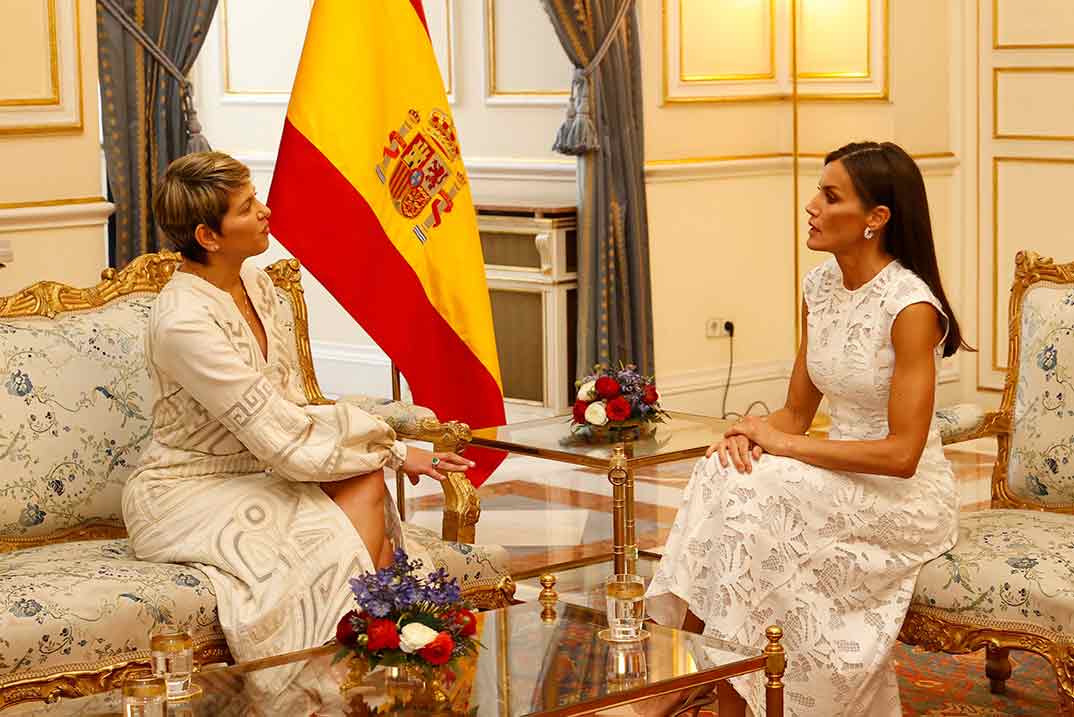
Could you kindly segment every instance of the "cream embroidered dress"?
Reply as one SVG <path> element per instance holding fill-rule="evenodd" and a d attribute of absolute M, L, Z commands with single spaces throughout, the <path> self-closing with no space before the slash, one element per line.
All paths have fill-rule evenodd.
<path fill-rule="evenodd" d="M 151 312 L 146 338 L 146 354 L 155 388 L 153 437 L 123 492 L 123 513 L 133 550 L 139 559 L 195 564 L 209 576 L 217 596 L 219 619 L 234 658 L 243 661 L 318 645 L 334 637 L 336 622 L 354 604 L 347 579 L 374 567 L 362 540 L 345 514 L 317 485 L 401 464 L 406 449 L 387 424 L 350 404 L 307 405 L 289 334 L 277 317 L 276 295 L 270 277 L 247 262 L 240 275 L 267 334 L 268 356 L 263 356 L 252 331 L 228 293 L 191 274 L 177 271 L 161 292 Z M 399 517 L 391 500 L 385 501 L 387 535 L 402 548 Z"/>
<path fill-rule="evenodd" d="M 784 457 L 763 456 L 749 475 L 720 467 L 717 456 L 697 462 L 649 591 L 649 614 L 664 624 L 681 624 L 687 606 L 704 622 L 706 634 L 763 647 L 765 626 L 779 624 L 789 656 L 785 693 L 787 715 L 837 717 L 842 715 L 901 716 L 898 689 L 890 659 L 921 565 L 954 545 L 957 529 L 958 491 L 934 419 L 916 473 L 909 479 L 826 470 Z M 891 338 L 892 322 L 902 309 L 914 303 L 930 303 L 943 315 L 941 305 L 920 278 L 894 260 L 858 290 L 846 290 L 838 265 L 833 258 L 805 276 L 804 294 L 808 309 L 807 364 L 810 379 L 829 400 L 833 440 L 868 440 L 886 438 L 889 393 L 895 358 Z M 763 715 L 763 678 L 749 675 L 734 682 L 755 715 Z M 934 356 L 939 371 L 942 341 Z"/>

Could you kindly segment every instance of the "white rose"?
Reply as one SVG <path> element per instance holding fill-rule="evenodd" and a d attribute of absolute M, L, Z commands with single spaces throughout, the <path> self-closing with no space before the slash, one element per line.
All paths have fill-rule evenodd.
<path fill-rule="evenodd" d="M 605 425 L 608 421 L 604 401 L 592 402 L 586 409 L 585 414 L 586 421 L 592 425 L 601 426 Z"/>
<path fill-rule="evenodd" d="M 413 653 L 425 647 L 437 637 L 439 633 L 423 624 L 416 622 L 412 622 L 405 625 L 400 632 L 400 648 L 407 653 Z"/>
<path fill-rule="evenodd" d="M 586 401 L 593 401 L 596 397 L 596 381 L 589 381 L 580 386 L 577 396 L 577 400 Z"/>

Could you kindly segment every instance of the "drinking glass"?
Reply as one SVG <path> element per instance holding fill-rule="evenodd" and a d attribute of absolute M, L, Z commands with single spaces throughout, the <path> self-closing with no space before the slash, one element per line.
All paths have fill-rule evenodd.
<path fill-rule="evenodd" d="M 640 576 L 628 574 L 615 574 L 608 577 L 605 582 L 605 588 L 608 629 L 606 638 L 615 642 L 637 641 L 649 635 L 641 628 L 645 617 L 644 593 L 645 589 L 643 580 Z"/>
<path fill-rule="evenodd" d="M 189 634 L 173 624 L 162 624 L 150 638 L 150 645 L 153 673 L 164 678 L 167 688 L 167 695 L 169 699 L 188 696 L 191 692 L 191 674 L 193 670 L 193 641 Z"/>
<path fill-rule="evenodd" d="M 645 685 L 647 680 L 647 658 L 644 643 L 636 642 L 612 643 L 608 646 L 606 662 L 606 674 L 609 692 L 617 692 L 634 689 Z"/>
<path fill-rule="evenodd" d="M 144 671 L 128 676 L 124 681 L 122 687 L 123 708 L 125 717 L 164 717 L 167 692 L 165 681 L 163 677 Z"/>

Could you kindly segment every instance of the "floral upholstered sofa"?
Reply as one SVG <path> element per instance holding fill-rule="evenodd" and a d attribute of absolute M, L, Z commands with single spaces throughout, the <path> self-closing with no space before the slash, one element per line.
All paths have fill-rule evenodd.
<path fill-rule="evenodd" d="M 43 281 L 0 301 L 0 710 L 19 703 L 84 695 L 113 687 L 127 671 L 147 665 L 149 632 L 163 620 L 179 623 L 193 635 L 197 664 L 231 660 L 217 618 L 215 594 L 206 576 L 192 566 L 137 561 L 128 547 L 120 507 L 121 490 L 150 433 L 151 388 L 143 350 L 143 330 L 156 295 L 179 263 L 179 255 L 166 252 L 141 256 L 121 271 L 106 269 L 99 284 L 86 290 Z M 431 569 L 443 567 L 460 581 L 465 596 L 481 608 L 510 603 L 514 592 L 502 547 L 471 545 L 480 509 L 475 491 L 462 475 L 451 475 L 443 484 L 446 504 L 442 536 L 404 523 L 407 551 Z M 327 402 L 314 377 L 298 262 L 288 259 L 269 266 L 283 314 L 290 317 L 296 359 L 302 370 L 308 401 Z M 385 417 L 403 438 L 433 442 L 439 450 L 460 450 L 469 439 L 469 429 L 460 423 L 441 423 L 425 408 L 365 399 L 367 410 Z"/>
<path fill-rule="evenodd" d="M 1000 410 L 977 414 L 977 426 L 961 432 L 960 438 L 995 436 L 998 442 L 990 509 L 960 515 L 957 545 L 922 568 L 899 639 L 929 650 L 958 654 L 986 648 L 986 673 L 994 693 L 1003 693 L 1011 671 L 1009 650 L 1029 650 L 1045 657 L 1056 671 L 1061 714 L 1074 714 L 1074 263 L 1059 264 L 1030 252 L 1018 252 L 1010 300 L 1008 366 Z"/>

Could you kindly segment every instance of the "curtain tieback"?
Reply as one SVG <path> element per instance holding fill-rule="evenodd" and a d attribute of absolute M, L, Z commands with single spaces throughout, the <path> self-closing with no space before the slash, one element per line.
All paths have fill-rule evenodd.
<path fill-rule="evenodd" d="M 565 120 L 557 132 L 557 136 L 552 148 L 556 152 L 568 155 L 582 155 L 599 149 L 598 133 L 591 115 L 589 93 L 590 84 L 589 79 L 606 55 L 615 39 L 619 34 L 629 10 L 633 7 L 634 0 L 622 0 L 614 20 L 595 54 L 584 67 L 576 67 L 573 72 L 570 97 Z"/>
<path fill-rule="evenodd" d="M 207 151 L 212 149 L 202 133 L 202 128 L 198 119 L 193 99 L 193 86 L 180 69 L 167 55 L 121 7 L 116 0 L 97 0 L 98 4 L 107 10 L 132 37 L 179 83 L 182 109 L 186 122 L 188 138 L 188 152 Z"/>

